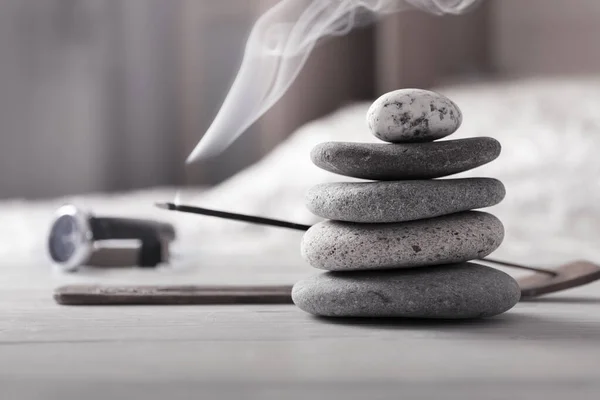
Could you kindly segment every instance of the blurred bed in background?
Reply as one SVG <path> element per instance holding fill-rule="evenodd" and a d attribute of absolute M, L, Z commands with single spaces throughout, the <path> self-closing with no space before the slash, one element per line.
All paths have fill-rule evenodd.
<path fill-rule="evenodd" d="M 331 40 L 317 48 L 295 84 L 282 100 L 220 158 L 186 167 L 184 161 L 214 118 L 238 70 L 248 32 L 259 15 L 278 1 L 142 0 L 121 1 L 83 0 L 1 0 L 0 13 L 0 198 L 41 198 L 93 192 L 110 192 L 169 185 L 216 184 L 259 159 L 303 124 L 353 102 L 373 99 L 385 92 L 404 87 L 422 87 L 459 82 L 487 81 L 504 77 L 599 73 L 600 55 L 594 52 L 600 8 L 595 0 L 577 0 L 574 4 L 557 0 L 488 0 L 468 15 L 436 17 L 417 11 L 391 16 L 374 25 Z"/>
<path fill-rule="evenodd" d="M 600 147 L 600 53 L 592 51 L 600 16 L 600 4 L 593 0 L 577 0 L 577 6 L 557 0 L 491 0 L 467 16 L 436 18 L 412 11 L 331 41 L 318 48 L 290 92 L 236 144 L 218 159 L 186 168 L 183 162 L 216 113 L 240 62 L 244 40 L 257 15 L 276 1 L 134 1 L 111 2 L 88 0 L 42 2 L 9 0 L 0 2 L 0 51 L 6 55 L 0 62 L 0 131 L 0 195 L 7 199 L 0 204 L 0 219 L 5 227 L 0 234 L 0 253 L 14 260 L 14 266 L 45 269 L 45 238 L 53 210 L 65 201 L 75 199 L 101 214 L 154 217 L 175 222 L 180 237 L 176 251 L 193 259 L 255 255 L 290 267 L 290 273 L 305 273 L 298 249 L 300 234 L 206 218 L 170 214 L 152 208 L 155 201 L 171 201 L 179 185 L 190 186 L 182 195 L 182 202 L 309 223 L 317 221 L 303 206 L 303 192 L 314 183 L 347 179 L 320 171 L 310 163 L 309 152 L 314 145 L 327 140 L 366 141 L 371 140 L 364 118 L 370 101 L 383 92 L 404 87 L 433 87 L 454 100 L 464 112 L 464 124 L 455 137 L 491 136 L 503 143 L 503 155 L 494 163 L 464 175 L 494 176 L 504 181 L 509 195 L 494 211 L 506 225 L 507 237 L 497 256 L 503 259 L 541 264 L 576 258 L 600 259 L 599 249 L 600 160 L 594 150 Z M 14 267 L 15 278 L 23 272 Z"/>
<path fill-rule="evenodd" d="M 503 143 L 503 154 L 493 163 L 455 176 L 491 176 L 502 180 L 507 188 L 507 199 L 492 210 L 506 225 L 506 239 L 494 257 L 537 265 L 553 265 L 578 258 L 600 260 L 599 240 L 600 160 L 596 154 L 600 144 L 600 77 L 560 80 L 554 79 L 528 79 L 490 83 L 437 87 L 439 91 L 453 99 L 463 110 L 464 124 L 452 138 L 491 136 Z M 0 236 L 3 248 L 0 254 L 20 268 L 5 268 L 4 273 L 12 272 L 24 278 L 33 267 L 40 279 L 48 274 L 45 250 L 47 230 L 54 210 L 65 200 L 74 200 L 102 215 L 150 217 L 173 222 L 177 228 L 179 239 L 174 249 L 176 270 L 169 272 L 170 279 L 188 281 L 190 272 L 200 275 L 203 283 L 229 269 L 260 264 L 248 275 L 236 275 L 236 279 L 269 280 L 269 271 L 290 273 L 290 284 L 299 275 L 309 272 L 300 258 L 299 245 L 301 233 L 210 218 L 165 212 L 154 208 L 154 201 L 173 201 L 174 188 L 166 188 L 112 195 L 96 195 L 36 202 L 14 201 L 1 204 L 0 215 L 4 228 Z M 309 224 L 319 221 L 303 206 L 304 192 L 315 183 L 351 180 L 321 170 L 310 163 L 309 152 L 316 144 L 326 141 L 375 141 L 366 128 L 365 117 L 369 102 L 350 105 L 330 115 L 306 124 L 259 162 L 215 187 L 190 189 L 181 193 L 181 202 L 219 209 L 266 216 Z M 120 271 L 117 276 L 99 273 L 76 279 L 128 279 L 131 274 Z M 146 276 L 150 279 L 165 279 L 164 275 Z M 565 106 L 571 101 L 578 106 Z"/>

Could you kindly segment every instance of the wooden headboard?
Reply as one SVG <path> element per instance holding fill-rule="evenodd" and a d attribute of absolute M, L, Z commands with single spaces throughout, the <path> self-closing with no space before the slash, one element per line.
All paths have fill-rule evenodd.
<path fill-rule="evenodd" d="M 410 11 L 389 17 L 379 23 L 376 28 L 377 75 L 376 73 L 377 92 L 381 93 L 403 87 L 427 87 L 451 80 L 473 79 L 491 74 L 491 53 L 489 45 L 491 38 L 491 4 L 485 3 L 465 15 L 439 17 L 416 11 Z"/>
<path fill-rule="evenodd" d="M 230 149 L 217 161 L 195 165 L 186 169 L 187 181 L 192 183 L 209 181 L 225 170 L 231 170 L 231 160 L 235 159 L 238 166 L 248 164 L 267 152 L 306 122 L 323 116 L 348 103 L 373 99 L 384 92 L 404 87 L 428 87 L 444 82 L 490 76 L 492 69 L 491 61 L 493 53 L 490 47 L 491 37 L 492 4 L 488 1 L 466 15 L 438 17 L 416 10 L 390 16 L 372 26 L 353 31 L 347 36 L 330 39 L 316 48 L 297 80 L 281 100 Z M 197 102 L 189 102 L 189 96 L 185 96 L 190 117 L 185 124 L 184 153 L 188 153 L 195 144 L 208 116 L 206 108 Z M 183 89 L 194 96 L 205 91 L 189 82 L 203 82 L 201 64 L 206 63 L 206 57 L 196 57 L 200 64 L 186 63 L 190 78 Z M 279 1 L 274 0 L 257 0 L 245 6 L 257 16 Z M 202 36 L 197 27 L 207 29 L 210 25 L 198 23 L 191 25 L 194 37 Z M 191 10 L 187 15 L 200 15 L 196 2 L 188 0 Z M 197 43 L 190 41 L 194 45 L 183 54 L 188 55 L 197 52 Z M 204 121 L 198 121 L 199 111 L 203 109 Z M 241 18 L 235 12 L 230 18 Z"/>
<path fill-rule="evenodd" d="M 472 12 L 461 16 L 436 17 L 418 12 L 409 12 L 388 18 L 377 25 L 378 69 L 378 90 L 383 91 L 408 85 L 421 86 L 456 80 L 486 78 L 587 74 L 597 74 L 600 70 L 600 52 L 596 41 L 600 34 L 600 1 L 596 0 L 490 0 L 484 2 Z"/>
<path fill-rule="evenodd" d="M 492 63 L 498 74 L 511 76 L 593 74 L 600 72 L 600 52 L 597 39 L 600 35 L 600 0 L 573 0 L 569 1 L 559 0 L 495 0 L 490 3 L 493 29 L 489 44 L 492 54 Z"/>
<path fill-rule="evenodd" d="M 384 92 L 404 87 L 427 87 L 448 82 L 511 76 L 587 73 L 600 72 L 600 54 L 595 43 L 600 24 L 600 0 L 487 0 L 467 15 L 435 17 L 416 10 L 388 17 L 377 24 L 325 42 L 316 49 L 292 89 L 256 124 L 220 158 L 186 167 L 184 161 L 218 111 L 240 63 L 246 37 L 258 16 L 280 0 L 64 1 L 45 2 L 30 0 L 0 2 L 0 87 L 5 88 L 0 94 L 0 164 L 3 168 L 0 197 L 42 197 L 94 191 L 111 191 L 156 185 L 216 183 L 260 158 L 304 123 L 327 114 L 351 102 L 371 100 Z M 56 163 L 56 154 L 61 154 L 61 163 Z"/>

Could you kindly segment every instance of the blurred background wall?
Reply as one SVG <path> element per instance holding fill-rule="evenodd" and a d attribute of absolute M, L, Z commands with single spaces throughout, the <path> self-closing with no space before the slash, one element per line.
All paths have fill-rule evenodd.
<path fill-rule="evenodd" d="M 220 158 L 187 167 L 184 161 L 218 111 L 241 62 L 245 41 L 253 23 L 276 0 L 43 0 L 0 0 L 0 198 L 35 198 L 94 192 L 107 192 L 168 185 L 215 184 L 260 158 L 299 126 L 351 102 L 375 98 L 378 94 L 402 87 L 426 87 L 441 83 L 540 74 L 597 73 L 600 69 L 600 56 L 591 50 L 600 27 L 600 3 L 596 0 L 490 0 L 470 14 L 457 17 L 433 17 L 416 11 L 390 17 L 377 24 L 328 41 L 317 49 L 299 78 L 283 99 Z"/>

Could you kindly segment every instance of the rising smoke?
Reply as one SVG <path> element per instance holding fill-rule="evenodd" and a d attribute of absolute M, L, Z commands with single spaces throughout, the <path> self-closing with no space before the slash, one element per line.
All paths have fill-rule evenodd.
<path fill-rule="evenodd" d="M 248 40 L 243 61 L 233 85 L 214 121 L 187 160 L 188 163 L 217 155 L 223 151 L 279 100 L 295 80 L 316 45 L 328 37 L 345 35 L 358 26 L 364 26 L 383 16 L 403 11 L 412 6 L 436 15 L 463 13 L 481 0 L 283 0 L 258 19 Z"/>

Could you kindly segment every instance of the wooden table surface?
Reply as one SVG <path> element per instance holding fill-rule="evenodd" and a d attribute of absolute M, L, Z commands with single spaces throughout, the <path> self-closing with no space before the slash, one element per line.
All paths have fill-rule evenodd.
<path fill-rule="evenodd" d="M 0 287 L 0 399 L 109 399 L 262 398 L 275 399 L 326 398 L 330 399 L 387 398 L 521 398 L 536 399 L 597 398 L 600 390 L 600 283 L 520 304 L 508 313 L 494 319 L 457 323 L 401 321 L 327 320 L 311 317 L 293 306 L 63 307 L 52 302 L 52 289 L 58 284 L 75 280 L 114 283 L 119 280 L 93 271 L 69 279 L 49 273 L 47 265 L 5 265 Z M 192 276 L 194 281 L 206 283 L 227 281 L 234 283 L 291 283 L 312 271 L 300 262 L 283 268 L 273 256 L 270 265 L 245 258 L 245 267 L 232 266 L 232 260 L 215 261 Z M 167 273 L 168 280 L 179 283 L 192 280 L 187 274 Z M 157 275 L 144 271 L 136 280 L 146 283 L 156 279 Z M 121 272 L 130 281 L 134 272 Z"/>

